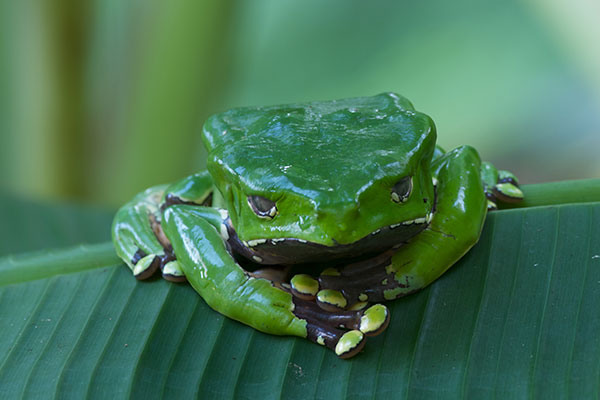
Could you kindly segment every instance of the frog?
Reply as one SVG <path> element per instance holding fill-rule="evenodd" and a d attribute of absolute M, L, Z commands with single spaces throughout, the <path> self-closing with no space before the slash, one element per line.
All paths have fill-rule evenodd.
<path fill-rule="evenodd" d="M 116 252 L 139 281 L 159 274 L 168 281 L 188 282 L 214 311 L 268 334 L 299 336 L 330 349 L 340 358 L 350 358 L 362 351 L 368 337 L 383 333 L 390 321 L 390 310 L 382 303 L 418 292 L 439 278 L 477 243 L 488 211 L 496 209 L 499 203 L 522 201 L 523 194 L 515 175 L 482 160 L 474 147 L 461 146 L 447 152 L 437 145 L 437 130 L 431 117 L 416 110 L 408 99 L 392 92 L 373 96 L 272 106 L 239 107 L 210 116 L 202 128 L 202 139 L 207 151 L 206 169 L 173 183 L 154 186 L 140 193 L 118 210 L 111 229 Z"/>

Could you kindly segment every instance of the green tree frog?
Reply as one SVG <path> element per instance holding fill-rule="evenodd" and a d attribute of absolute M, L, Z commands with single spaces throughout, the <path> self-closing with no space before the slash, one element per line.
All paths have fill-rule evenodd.
<path fill-rule="evenodd" d="M 495 208 L 498 201 L 520 201 L 523 195 L 513 174 L 480 161 L 477 151 L 467 145 L 445 153 L 436 143 L 435 123 L 426 115 L 417 111 L 407 99 L 391 92 L 376 96 L 278 106 L 237 108 L 209 117 L 201 135 L 208 152 L 207 169 L 172 184 L 152 187 L 141 193 L 117 212 L 112 230 L 116 251 L 138 279 L 146 279 L 160 269 L 164 279 L 189 282 L 211 308 L 222 314 L 269 334 L 301 336 L 333 350 L 341 358 L 351 357 L 361 351 L 367 337 L 383 332 L 391 316 L 382 302 L 417 292 L 438 278 L 478 241 L 487 210 Z"/>

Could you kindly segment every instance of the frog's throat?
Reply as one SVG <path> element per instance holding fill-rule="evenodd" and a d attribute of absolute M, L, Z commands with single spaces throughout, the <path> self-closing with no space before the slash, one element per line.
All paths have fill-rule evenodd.
<path fill-rule="evenodd" d="M 281 264 L 285 265 L 345 259 L 355 259 L 384 252 L 390 249 L 397 248 L 422 231 L 427 228 L 433 217 L 434 210 L 425 216 L 410 220 L 400 222 L 377 229 L 364 237 L 352 243 L 346 244 L 336 244 L 329 246 L 297 238 L 283 238 L 257 239 L 246 241 L 240 240 L 231 224 L 229 218 L 224 222 L 227 227 L 227 242 L 233 252 L 240 255 L 253 262 L 266 265 Z"/>

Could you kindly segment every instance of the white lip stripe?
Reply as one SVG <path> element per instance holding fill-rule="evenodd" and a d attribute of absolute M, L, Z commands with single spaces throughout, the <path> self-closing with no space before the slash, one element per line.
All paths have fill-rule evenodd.
<path fill-rule="evenodd" d="M 260 244 L 267 243 L 274 245 L 280 242 L 289 241 L 296 241 L 300 243 L 308 243 L 308 241 L 304 239 L 292 238 L 274 238 L 270 239 L 255 239 L 247 241 L 242 241 L 243 245 L 248 248 L 253 247 Z M 430 223 L 433 218 L 433 213 L 429 213 L 424 217 L 422 217 L 394 224 L 388 226 L 389 229 L 394 229 L 401 225 L 408 226 L 414 224 L 421 224 Z M 380 228 L 370 233 L 371 235 L 375 235 L 381 232 L 382 228 Z"/>
<path fill-rule="evenodd" d="M 253 247 L 254 246 L 264 243 L 268 240 L 264 239 L 254 239 L 256 240 L 251 240 L 247 242 L 249 246 Z"/>

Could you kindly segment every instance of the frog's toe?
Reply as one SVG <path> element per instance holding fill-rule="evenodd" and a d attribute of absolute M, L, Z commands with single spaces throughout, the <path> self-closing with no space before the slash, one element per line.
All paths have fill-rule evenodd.
<path fill-rule="evenodd" d="M 307 325 L 307 338 L 312 341 L 333 350 L 338 357 L 346 359 L 357 355 L 364 347 L 366 343 L 366 335 L 359 330 L 355 329 L 348 331 L 332 328 L 327 328 L 308 322 Z"/>
<path fill-rule="evenodd" d="M 498 201 L 506 203 L 516 203 L 522 201 L 524 197 L 523 193 L 516 182 L 516 181 L 511 180 L 509 181 L 500 181 L 494 185 L 486 188 L 487 207 L 489 211 L 495 210 L 498 208 L 497 203 Z"/>
<path fill-rule="evenodd" d="M 499 200 L 505 202 L 517 202 L 522 201 L 524 197 L 523 193 L 516 183 L 517 182 L 500 182 L 494 186 L 492 190 L 495 197 Z"/>
<path fill-rule="evenodd" d="M 375 304 L 364 311 L 360 319 L 359 330 L 367 336 L 377 336 L 385 330 L 389 324 L 390 318 L 390 314 L 387 307 L 381 304 Z"/>
<path fill-rule="evenodd" d="M 363 333 L 358 330 L 351 330 L 353 331 L 346 332 L 338 341 L 335 348 L 335 352 L 338 357 L 345 359 L 350 358 L 356 355 L 363 349 L 366 342 Z"/>
<path fill-rule="evenodd" d="M 293 295 L 299 298 L 306 300 L 313 300 L 317 294 L 319 289 L 319 284 L 317 280 L 308 275 L 304 274 L 296 274 L 290 281 L 291 291 Z"/>
<path fill-rule="evenodd" d="M 336 312 L 345 309 L 348 305 L 348 301 L 340 291 L 332 289 L 324 289 L 319 291 L 316 296 L 316 303 L 323 309 L 330 312 Z"/>
<path fill-rule="evenodd" d="M 343 358 L 349 358 L 354 356 L 360 352 L 363 349 L 366 342 L 366 336 L 358 330 L 345 331 L 338 329 L 322 329 L 322 327 L 315 326 L 310 323 L 307 323 L 307 327 L 308 339 L 316 343 L 329 348 L 335 352 L 338 357 Z"/>
<path fill-rule="evenodd" d="M 186 282 L 187 280 L 177 260 L 172 260 L 170 261 L 162 261 L 161 263 L 162 277 L 166 280 L 173 282 Z"/>
<path fill-rule="evenodd" d="M 135 256 L 132 260 L 133 266 L 132 271 L 136 279 L 140 280 L 144 280 L 149 278 L 154 275 L 159 268 L 160 264 L 160 258 L 154 254 L 146 255 L 140 250 L 135 255 L 141 257 L 136 260 Z"/>

